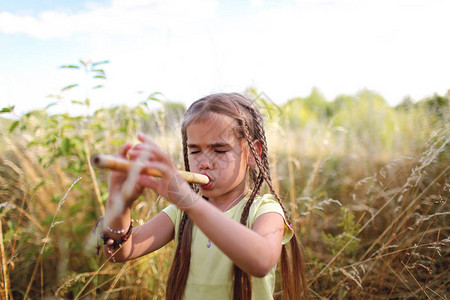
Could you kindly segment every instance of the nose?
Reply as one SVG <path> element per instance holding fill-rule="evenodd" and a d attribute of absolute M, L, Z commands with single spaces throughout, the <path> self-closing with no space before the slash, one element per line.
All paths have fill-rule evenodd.
<path fill-rule="evenodd" d="M 202 154 L 201 157 L 199 157 L 198 165 L 200 170 L 207 170 L 212 169 L 212 161 L 210 157 L 205 153 L 206 154 Z"/>

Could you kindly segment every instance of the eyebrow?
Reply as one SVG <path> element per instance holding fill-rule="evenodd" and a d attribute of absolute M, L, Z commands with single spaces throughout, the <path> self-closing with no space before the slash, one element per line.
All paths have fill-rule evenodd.
<path fill-rule="evenodd" d="M 229 143 L 225 143 L 217 142 L 218 143 L 213 143 L 208 145 L 208 147 L 212 148 L 229 147 L 231 148 L 231 145 Z M 201 147 L 195 144 L 194 144 L 191 143 L 186 146 L 189 148 L 199 148 Z"/>

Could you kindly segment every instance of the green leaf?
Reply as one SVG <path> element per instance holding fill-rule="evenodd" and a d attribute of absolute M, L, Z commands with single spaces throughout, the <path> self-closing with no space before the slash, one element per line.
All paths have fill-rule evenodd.
<path fill-rule="evenodd" d="M 49 243 L 45 246 L 44 251 L 42 255 L 43 258 L 45 259 L 49 257 L 51 257 L 55 255 L 55 250 L 53 249 L 53 245 L 51 245 L 51 242 Z"/>
<path fill-rule="evenodd" d="M 63 65 L 58 68 L 64 68 L 75 69 L 79 69 L 79 66 L 73 65 Z"/>
<path fill-rule="evenodd" d="M 61 149 L 63 155 L 67 155 L 70 154 L 71 149 L 72 145 L 70 140 L 69 138 L 65 138 L 62 140 Z"/>
<path fill-rule="evenodd" d="M 50 98 L 54 98 L 60 100 L 63 98 L 59 95 L 51 94 L 50 94 L 45 97 Z"/>
<path fill-rule="evenodd" d="M 62 93 L 64 91 L 66 91 L 73 88 L 78 86 L 78 84 L 72 84 L 70 85 L 69 85 L 65 87 L 62 89 L 61 88 Z"/>
<path fill-rule="evenodd" d="M 92 89 L 96 89 L 101 88 L 104 86 L 102 85 L 97 85 L 93 87 L 92 88 Z"/>
<path fill-rule="evenodd" d="M 162 100 L 158 98 L 155 97 L 158 96 L 163 95 L 159 92 L 155 92 L 151 94 L 147 97 L 146 101 L 150 101 L 149 100 L 158 102 L 162 102 Z"/>
<path fill-rule="evenodd" d="M 20 121 L 16 120 L 18 121 L 14 121 L 11 125 L 9 129 L 9 131 L 10 133 L 14 131 L 15 128 L 19 125 Z"/>
<path fill-rule="evenodd" d="M 40 144 L 36 141 L 32 141 L 26 145 L 28 146 L 26 147 L 29 147 L 38 145 Z"/>
<path fill-rule="evenodd" d="M 16 225 L 15 222 L 14 222 L 10 220 L 9 220 L 6 222 L 8 226 L 10 229 L 14 229 L 15 225 Z"/>
<path fill-rule="evenodd" d="M 50 181 L 51 180 L 45 179 L 41 181 L 33 188 L 33 191 L 35 191 L 40 188 L 40 187 L 45 185 L 46 183 Z"/>
<path fill-rule="evenodd" d="M 110 141 L 111 145 L 119 146 L 123 145 L 125 141 L 123 139 L 119 138 L 112 138 Z"/>
<path fill-rule="evenodd" d="M 75 233 L 79 235 L 84 235 L 88 232 L 90 231 L 92 226 L 89 224 L 81 224 L 74 227 L 74 229 Z"/>
<path fill-rule="evenodd" d="M 58 104 L 57 102 L 51 102 L 53 103 L 50 103 L 44 108 L 47 109 Z"/>
<path fill-rule="evenodd" d="M 1 113 L 8 113 L 13 111 L 15 107 L 14 104 L 13 106 L 3 107 L 0 112 Z"/>
<path fill-rule="evenodd" d="M 96 62 L 92 63 L 92 67 L 99 66 L 97 65 L 105 64 L 109 63 L 109 60 L 103 60 L 105 61 Z"/>
<path fill-rule="evenodd" d="M 92 72 L 99 73 L 99 76 L 105 76 L 105 71 L 101 69 L 94 69 L 96 70 L 92 70 Z"/>
<path fill-rule="evenodd" d="M 72 100 L 71 103 L 75 104 L 84 105 L 84 103 L 80 101 L 76 100 Z"/>
<path fill-rule="evenodd" d="M 76 215 L 78 213 L 83 211 L 85 203 L 81 201 L 77 202 L 76 202 L 69 207 L 69 215 L 72 217 Z"/>
<path fill-rule="evenodd" d="M 46 217 L 41 221 L 41 225 L 44 226 L 50 225 L 51 224 L 53 220 L 53 216 L 48 216 Z"/>
<path fill-rule="evenodd" d="M 55 194 L 51 196 L 50 202 L 56 204 L 58 204 L 60 201 L 62 197 L 62 195 L 60 194 Z M 54 216 L 49 216 L 45 219 L 49 218 L 50 222 L 46 223 L 49 224 L 50 224 L 53 217 Z M 43 225 L 45 225 L 44 223 Z"/>

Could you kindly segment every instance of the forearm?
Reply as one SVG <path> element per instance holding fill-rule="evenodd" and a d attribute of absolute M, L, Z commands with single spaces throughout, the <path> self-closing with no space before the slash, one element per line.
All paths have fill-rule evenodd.
<path fill-rule="evenodd" d="M 174 235 L 174 227 L 172 222 L 168 215 L 161 211 L 159 214 L 144 224 L 134 228 L 130 237 L 127 241 L 123 243 L 121 248 L 116 249 L 112 251 L 114 253 L 113 257 L 115 262 L 120 262 L 134 259 L 157 250 L 172 240 Z M 103 249 L 106 256 L 109 257 L 111 256 L 106 245 Z M 117 239 L 122 238 L 119 235 Z"/>
<path fill-rule="evenodd" d="M 106 234 L 110 239 L 115 240 L 120 240 L 125 234 L 131 224 L 131 209 L 128 207 L 118 209 L 112 200 L 108 199 L 106 206 L 106 210 L 101 230 L 101 234 Z M 114 261 L 118 262 L 125 260 L 126 257 L 129 256 L 131 249 L 130 245 L 132 244 L 133 234 L 131 234 L 127 241 L 122 244 L 120 248 L 116 249 L 108 249 L 108 245 L 103 245 L 103 250 L 104 254 L 108 257 L 114 257 Z"/>
<path fill-rule="evenodd" d="M 267 274 L 276 263 L 279 256 L 278 250 L 269 243 L 263 236 L 230 218 L 207 201 L 200 199 L 191 207 L 185 210 L 193 221 L 214 244 L 238 266 L 244 271 L 253 276 L 261 277 Z"/>

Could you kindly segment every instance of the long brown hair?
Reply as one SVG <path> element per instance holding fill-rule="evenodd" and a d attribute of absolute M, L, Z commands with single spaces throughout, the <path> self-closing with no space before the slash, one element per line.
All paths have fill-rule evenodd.
<path fill-rule="evenodd" d="M 257 168 L 249 168 L 249 179 L 252 192 L 241 216 L 240 223 L 246 225 L 251 205 L 265 180 L 269 188 L 280 204 L 285 214 L 287 221 L 291 223 L 282 201 L 273 186 L 270 174 L 267 143 L 263 126 L 263 120 L 258 109 L 253 102 L 239 94 L 222 94 L 210 95 L 193 103 L 185 113 L 181 129 L 182 131 L 183 150 L 185 169 L 190 171 L 187 144 L 187 126 L 195 121 L 205 120 L 215 114 L 228 116 L 235 120 L 237 124 L 235 131 L 238 139 L 245 139 L 256 161 Z M 192 233 L 193 223 L 185 212 L 180 223 L 177 247 L 169 274 L 166 291 L 166 299 L 182 299 L 186 285 L 190 264 Z M 284 299 L 297 299 L 306 298 L 307 288 L 305 277 L 303 257 L 299 243 L 294 233 L 290 241 L 290 256 L 284 244 L 282 247 L 281 258 L 282 286 Z M 250 300 L 252 292 L 251 277 L 234 264 L 233 279 L 233 299 Z M 260 140 L 262 151 L 259 156 L 254 144 L 255 140 Z"/>

